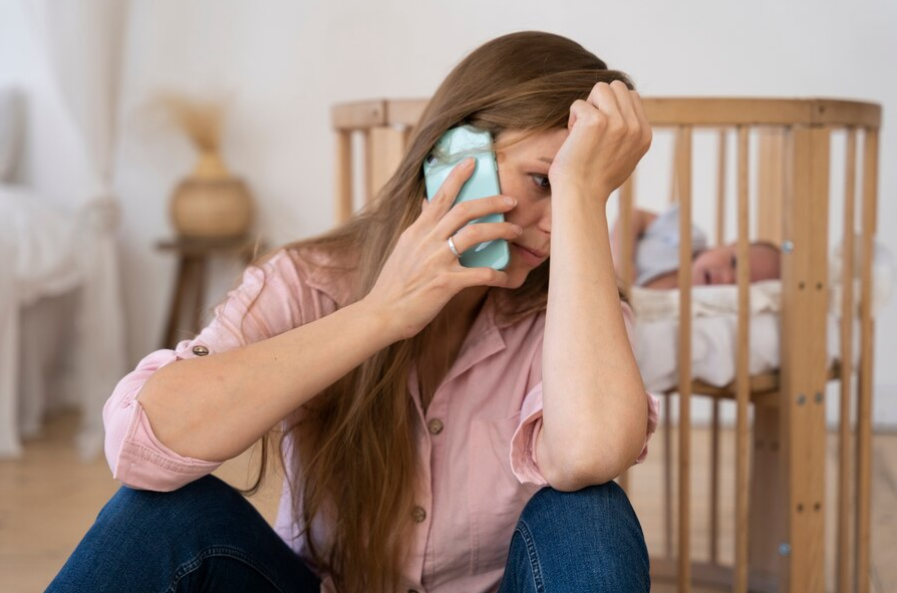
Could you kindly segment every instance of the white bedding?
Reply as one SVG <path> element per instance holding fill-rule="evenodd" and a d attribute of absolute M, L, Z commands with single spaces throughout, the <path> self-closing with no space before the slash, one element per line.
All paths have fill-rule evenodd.
<path fill-rule="evenodd" d="M 692 289 L 692 377 L 712 385 L 723 386 L 734 380 L 737 333 L 737 286 L 701 286 Z M 678 386 L 679 290 L 654 290 L 632 287 L 631 301 L 636 317 L 636 355 L 647 390 L 661 392 Z M 750 341 L 749 372 L 753 375 L 779 369 L 781 282 L 777 280 L 754 283 L 750 289 Z M 829 275 L 832 282 L 827 320 L 827 341 L 828 365 L 840 355 L 839 325 L 841 292 L 840 251 L 838 247 L 833 255 Z M 881 244 L 876 244 L 873 265 L 873 287 L 872 310 L 873 316 L 884 306 L 893 291 L 895 273 L 893 259 Z M 858 343 L 857 324 L 853 323 L 854 357 L 858 361 Z M 859 281 L 855 281 L 855 296 L 859 293 Z M 854 268 L 859 271 L 858 261 Z"/>
<path fill-rule="evenodd" d="M 737 318 L 734 314 L 709 317 L 698 317 L 692 320 L 692 378 L 717 386 L 723 386 L 735 379 L 735 359 L 737 335 Z M 678 360 L 677 356 L 679 327 L 678 319 L 661 319 L 649 322 L 641 322 L 636 315 L 636 355 L 647 390 L 655 392 L 663 392 L 678 385 Z M 771 371 L 779 367 L 779 315 L 770 311 L 751 316 L 749 370 L 752 375 Z M 828 315 L 828 363 L 837 358 L 839 351 L 838 320 L 833 316 Z M 854 352 L 857 353 L 856 338 Z"/>

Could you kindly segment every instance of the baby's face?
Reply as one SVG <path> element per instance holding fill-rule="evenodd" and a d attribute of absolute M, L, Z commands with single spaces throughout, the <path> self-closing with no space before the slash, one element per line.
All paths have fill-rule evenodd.
<path fill-rule="evenodd" d="M 702 252 L 694 259 L 692 269 L 692 277 L 693 285 L 723 285 L 736 283 L 737 256 L 735 243 L 709 249 Z M 749 246 L 750 262 L 750 282 L 756 282 L 764 280 L 776 279 L 780 278 L 780 255 L 776 250 L 762 244 L 753 244 Z"/>

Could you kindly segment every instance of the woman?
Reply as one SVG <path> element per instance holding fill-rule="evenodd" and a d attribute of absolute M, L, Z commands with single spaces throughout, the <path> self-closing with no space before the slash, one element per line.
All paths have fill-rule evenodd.
<path fill-rule="evenodd" d="M 246 271 L 243 282 L 216 310 L 215 320 L 193 340 L 148 356 L 119 385 L 106 407 L 107 455 L 116 477 L 127 486 L 165 493 L 120 489 L 49 590 L 70 590 L 79 581 L 90 591 L 126 590 L 387 591 L 517 591 L 648 591 L 648 561 L 641 529 L 625 495 L 611 480 L 643 455 L 647 437 L 656 425 L 656 405 L 645 393 L 630 347 L 610 254 L 604 203 L 649 148 L 651 133 L 639 99 L 628 79 L 570 40 L 546 33 L 517 33 L 494 40 L 477 49 L 453 70 L 429 103 L 399 169 L 370 208 L 328 235 L 282 248 Z M 452 206 L 459 189 L 472 172 L 469 160 L 456 167 L 431 203 L 424 198 L 423 162 L 443 132 L 465 122 L 493 134 L 503 195 Z M 234 490 L 207 474 L 223 461 L 236 456 L 279 425 L 287 434 L 280 449 L 288 479 L 275 533 Z M 505 271 L 461 267 L 448 239 L 459 253 L 478 243 L 501 238 L 511 244 L 511 261 Z M 465 226 L 466 222 L 499 211 L 506 222 Z"/>

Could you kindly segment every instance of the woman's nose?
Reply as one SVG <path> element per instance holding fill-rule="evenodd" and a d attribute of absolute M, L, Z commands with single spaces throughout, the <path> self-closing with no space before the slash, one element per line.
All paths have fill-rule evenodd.
<path fill-rule="evenodd" d="M 551 205 L 549 200 L 544 200 L 544 204 L 540 213 L 537 223 L 537 228 L 549 235 L 551 231 Z"/>

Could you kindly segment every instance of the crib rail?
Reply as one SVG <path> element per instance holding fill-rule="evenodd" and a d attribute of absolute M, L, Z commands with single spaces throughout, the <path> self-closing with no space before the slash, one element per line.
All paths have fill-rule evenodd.
<path fill-rule="evenodd" d="M 684 98 L 645 98 L 645 109 L 655 131 L 672 130 L 676 137 L 669 197 L 679 203 L 681 231 L 679 280 L 680 300 L 677 487 L 678 535 L 673 541 L 672 442 L 665 441 L 666 548 L 664 557 L 652 558 L 652 574 L 676 580 L 682 593 L 696 584 L 725 587 L 740 592 L 754 590 L 822 593 L 825 589 L 825 398 L 827 381 L 840 380 L 839 466 L 837 480 L 837 561 L 835 590 L 868 593 L 871 468 L 871 409 L 874 325 L 871 314 L 873 236 L 876 231 L 878 139 L 882 110 L 876 103 L 828 99 Z M 749 373 L 749 267 L 737 266 L 738 300 L 736 374 L 733 384 L 720 389 L 692 380 L 691 243 L 694 133 L 717 130 L 716 242 L 724 243 L 727 206 L 727 138 L 735 135 L 735 175 L 736 251 L 740 262 L 748 262 L 750 239 L 765 239 L 782 247 L 782 295 L 780 372 L 751 377 Z M 376 100 L 334 106 L 331 119 L 337 136 L 337 221 L 347 220 L 358 204 L 370 202 L 397 168 L 415 125 L 426 107 L 426 100 Z M 832 133 L 845 131 L 843 228 L 844 244 L 840 360 L 829 368 L 826 356 L 826 326 L 829 294 L 828 259 Z M 712 396 L 709 561 L 694 562 L 690 533 L 692 515 L 691 396 Z M 719 400 L 732 398 L 736 403 L 735 561 L 731 567 L 719 563 Z M 637 195 L 635 173 L 619 190 L 621 224 L 627 229 Z M 860 232 L 859 293 L 853 290 L 855 244 L 849 238 Z M 859 317 L 859 363 L 855 365 L 852 347 L 853 323 Z M 672 395 L 667 393 L 664 438 L 669 439 Z M 632 262 L 633 242 L 623 241 L 623 262 Z M 859 222 L 855 214 L 857 172 L 861 183 Z M 354 156 L 353 136 L 361 138 L 361 163 Z M 759 158 L 751 162 L 750 138 L 757 140 Z M 758 189 L 751 229 L 751 188 Z M 849 425 L 853 404 L 858 419 L 855 434 Z M 353 171 L 363 169 L 361 183 Z M 624 283 L 632 276 L 624 270 Z"/>

